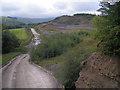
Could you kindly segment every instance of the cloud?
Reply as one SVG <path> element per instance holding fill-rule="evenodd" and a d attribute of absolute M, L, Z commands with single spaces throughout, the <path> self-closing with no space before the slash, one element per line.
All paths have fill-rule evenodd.
<path fill-rule="evenodd" d="M 97 2 L 73 2 L 75 3 L 71 3 L 71 7 L 76 11 L 82 12 L 86 12 L 90 11 L 97 10 L 99 7 Z"/>
<path fill-rule="evenodd" d="M 66 2 L 57 2 L 53 4 L 53 7 L 57 9 L 61 9 L 62 10 L 67 8 L 68 3 Z"/>
<path fill-rule="evenodd" d="M 84 12 L 92 12 L 90 13 L 94 12 L 96 13 L 95 10 L 97 10 L 98 6 L 98 4 L 96 0 L 91 0 L 95 2 L 88 2 L 88 0 L 1 0 L 2 2 L 1 1 L 2 7 L 2 15 L 5 16 L 10 16 L 29 17 L 52 17 L 64 15 L 70 15 L 77 12 L 77 13 Z"/>
<path fill-rule="evenodd" d="M 6 6 L 7 7 L 2 7 L 2 11 L 6 12 L 15 11 L 19 10 L 20 9 L 16 7 Z"/>
<path fill-rule="evenodd" d="M 34 17 L 39 16 L 39 18 L 41 14 L 45 12 L 46 12 L 46 8 L 45 7 L 41 7 L 43 6 L 36 3 L 28 3 L 30 4 L 23 2 L 16 2 L 18 3 L 14 2 L 3 2 L 2 11 L 2 15 L 7 16 L 11 16 L 26 17 Z"/>
<path fill-rule="evenodd" d="M 6 2 L 2 2 L 1 6 L 2 4 L 2 11 L 5 12 L 17 11 L 21 8 L 17 7 L 20 6 L 15 4 L 17 3 Z"/>

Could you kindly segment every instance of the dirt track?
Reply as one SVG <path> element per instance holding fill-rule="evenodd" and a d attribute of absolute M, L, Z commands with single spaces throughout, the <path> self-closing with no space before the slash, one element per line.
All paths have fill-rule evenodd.
<path fill-rule="evenodd" d="M 3 80 L 2 85 L 3 83 L 2 87 L 5 88 L 58 88 L 58 84 L 55 78 L 50 74 L 45 71 L 41 68 L 35 65 L 30 63 L 29 60 L 30 56 L 29 58 L 29 54 L 23 54 L 18 56 L 15 58 L 16 59 L 12 61 L 12 63 L 4 68 L 2 73 L 3 77 L 2 78 Z"/>

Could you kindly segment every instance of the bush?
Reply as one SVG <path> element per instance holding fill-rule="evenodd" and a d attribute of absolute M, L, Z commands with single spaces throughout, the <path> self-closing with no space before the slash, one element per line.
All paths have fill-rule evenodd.
<path fill-rule="evenodd" d="M 81 35 L 86 36 L 91 35 L 87 32 L 81 31 L 77 33 L 79 34 L 77 35 Z"/>
<path fill-rule="evenodd" d="M 80 42 L 79 36 L 76 34 L 65 34 L 59 33 L 61 34 L 57 34 L 47 37 L 45 37 L 42 41 L 42 43 L 35 48 L 34 49 L 33 51 L 32 49 L 31 56 L 33 60 L 39 59 L 48 58 L 54 57 L 61 54 L 65 52 L 70 48 L 73 47 Z"/>
<path fill-rule="evenodd" d="M 102 43 L 101 44 L 102 48 L 101 48 L 104 53 L 107 54 L 111 55 L 115 55 L 119 56 L 120 54 L 120 27 L 116 27 L 112 29 L 111 29 L 109 33 L 110 33 L 108 37 L 107 35 L 105 39 L 103 40 L 106 40 Z"/>
<path fill-rule="evenodd" d="M 60 82 L 66 87 L 64 88 L 75 88 L 75 83 L 77 80 L 79 76 L 79 73 L 81 69 L 80 62 L 84 60 L 93 52 L 91 48 L 87 48 L 83 46 L 83 47 L 78 48 L 78 50 L 74 49 L 73 50 L 73 51 L 66 56 L 65 55 L 64 61 L 65 61 L 60 71 L 60 73 L 58 73 L 60 78 Z"/>
<path fill-rule="evenodd" d="M 66 87 L 64 88 L 75 88 L 75 83 L 78 77 L 79 77 L 79 73 L 81 69 L 80 64 L 80 60 L 78 58 L 69 56 L 70 57 L 65 58 L 66 60 L 62 68 L 61 72 L 62 82 L 61 80 L 62 84 Z"/>
<path fill-rule="evenodd" d="M 7 53 L 13 51 L 14 51 L 15 48 L 19 47 L 20 43 L 18 38 L 13 34 L 7 31 L 3 31 L 2 36 L 2 53 Z"/>

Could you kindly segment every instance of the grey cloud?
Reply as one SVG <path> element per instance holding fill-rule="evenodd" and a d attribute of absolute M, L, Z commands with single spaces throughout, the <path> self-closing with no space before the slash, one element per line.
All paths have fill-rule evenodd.
<path fill-rule="evenodd" d="M 95 10 L 97 10 L 99 6 L 97 2 L 73 2 L 75 3 L 71 3 L 71 9 L 72 7 L 75 11 L 84 12 Z"/>
<path fill-rule="evenodd" d="M 27 7 L 28 11 L 31 12 L 38 12 L 36 13 L 42 12 L 40 13 L 45 12 L 46 12 L 46 8 L 44 7 L 39 6 L 34 4 L 29 4 Z"/>
<path fill-rule="evenodd" d="M 15 11 L 19 10 L 19 8 L 12 4 L 9 4 L 2 6 L 2 11 L 6 12 Z"/>
<path fill-rule="evenodd" d="M 41 17 L 42 13 L 46 12 L 46 9 L 40 6 L 34 5 L 32 5 L 30 4 L 24 7 L 23 5 L 21 9 L 21 6 L 16 6 L 13 4 L 11 4 L 7 5 L 9 4 L 5 5 L 2 7 L 2 15 L 5 16 L 9 16 L 22 17 Z M 26 10 L 21 10 L 24 8 Z"/>
<path fill-rule="evenodd" d="M 54 17 L 64 15 L 68 14 L 67 15 L 71 14 L 75 12 L 85 12 L 94 10 L 98 9 L 98 3 L 96 2 L 70 2 L 60 1 L 62 2 L 57 2 L 53 4 L 53 7 L 57 9 L 55 10 L 62 10 L 65 12 L 60 11 L 62 12 L 54 11 L 54 8 L 52 12 L 51 10 L 51 13 L 47 13 L 48 11 L 47 6 L 45 7 L 43 6 L 42 8 L 42 4 L 40 7 L 38 4 L 33 4 L 21 5 L 14 3 L 5 3 L 3 7 L 2 5 L 3 15 L 7 16 L 5 15 L 9 15 L 19 17 Z M 72 7 L 73 11 L 68 10 L 70 7 L 70 10 Z"/>
<path fill-rule="evenodd" d="M 65 9 L 66 9 L 68 5 L 68 3 L 66 2 L 57 2 L 55 3 L 54 3 L 53 7 L 58 9 L 62 9 L 60 10 Z"/>

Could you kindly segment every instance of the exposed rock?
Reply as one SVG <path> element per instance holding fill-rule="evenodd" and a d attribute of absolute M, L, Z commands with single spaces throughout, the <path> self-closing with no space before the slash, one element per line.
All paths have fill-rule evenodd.
<path fill-rule="evenodd" d="M 76 82 L 76 88 L 118 88 L 120 84 L 119 85 L 120 81 L 120 75 L 118 65 L 120 65 L 120 60 L 118 60 L 118 58 L 113 57 L 103 56 L 99 53 L 93 53 L 89 58 L 81 63 L 81 65 L 83 68 L 79 74 L 80 74 L 80 75 L 77 81 Z"/>

